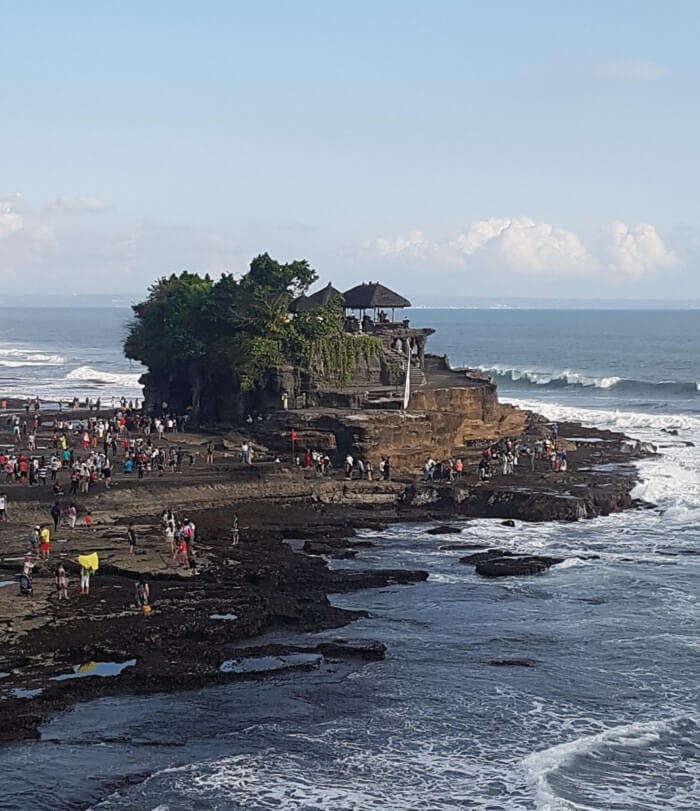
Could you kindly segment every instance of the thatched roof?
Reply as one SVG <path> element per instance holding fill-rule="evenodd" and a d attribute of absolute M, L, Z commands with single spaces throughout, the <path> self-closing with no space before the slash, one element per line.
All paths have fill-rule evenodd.
<path fill-rule="evenodd" d="M 315 310 L 336 300 L 341 307 L 344 306 L 343 294 L 330 284 L 309 296 L 303 294 L 292 301 L 289 306 L 289 312 L 294 313 L 306 312 Z"/>
<path fill-rule="evenodd" d="M 364 283 L 352 288 L 344 293 L 345 307 L 351 309 L 396 308 L 411 307 L 410 301 L 384 286 L 376 282 L 374 283 Z"/>

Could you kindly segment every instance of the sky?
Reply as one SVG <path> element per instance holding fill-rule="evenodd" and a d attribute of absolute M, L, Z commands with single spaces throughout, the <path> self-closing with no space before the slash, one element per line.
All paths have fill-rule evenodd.
<path fill-rule="evenodd" d="M 458 302 L 466 297 L 700 300 L 700 50 L 700 5 L 695 2 L 429 2 L 306 2 L 215 2 L 8 2 L 0 0 L 0 42 L 4 67 L 0 84 L 0 281 L 4 293 L 141 293 L 157 276 L 182 271 L 243 273 L 254 255 L 266 251 L 282 261 L 306 257 L 323 280 L 344 289 L 362 281 L 381 280 L 419 304 Z"/>

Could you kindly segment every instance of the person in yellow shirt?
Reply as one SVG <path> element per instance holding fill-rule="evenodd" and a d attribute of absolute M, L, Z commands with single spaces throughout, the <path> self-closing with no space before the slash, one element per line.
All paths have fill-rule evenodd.
<path fill-rule="evenodd" d="M 40 532 L 40 557 L 47 560 L 49 559 L 50 551 L 50 531 L 47 525 L 43 525 Z"/>

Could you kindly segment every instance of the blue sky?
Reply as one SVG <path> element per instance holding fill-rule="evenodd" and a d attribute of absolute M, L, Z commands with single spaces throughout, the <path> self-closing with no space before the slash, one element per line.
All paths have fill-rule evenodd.
<path fill-rule="evenodd" d="M 3 57 L 0 195 L 0 278 L 7 289 L 22 293 L 47 280 L 83 292 L 140 291 L 153 277 L 179 269 L 241 272 L 254 254 L 266 250 L 281 259 L 307 257 L 322 276 L 342 287 L 367 279 L 383 279 L 422 302 L 436 295 L 614 298 L 700 298 L 700 212 L 697 153 L 700 133 L 698 31 L 700 8 L 694 3 L 633 3 L 299 2 L 118 3 L 0 3 L 0 39 Z"/>

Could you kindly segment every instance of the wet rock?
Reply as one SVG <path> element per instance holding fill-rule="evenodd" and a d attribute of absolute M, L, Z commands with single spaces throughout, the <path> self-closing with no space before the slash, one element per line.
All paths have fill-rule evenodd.
<path fill-rule="evenodd" d="M 461 534 L 462 528 L 458 526 L 454 525 L 440 525 L 430 528 L 425 532 L 430 535 L 455 534 Z"/>
<path fill-rule="evenodd" d="M 515 526 L 515 521 L 512 519 L 508 519 L 501 522 L 502 527 L 503 526 L 514 528 Z"/>
<path fill-rule="evenodd" d="M 528 658 L 517 659 L 499 659 L 489 660 L 486 664 L 496 667 L 521 667 L 532 668 L 536 666 L 536 661 Z"/>
<path fill-rule="evenodd" d="M 352 640 L 337 639 L 327 642 L 321 643 L 315 647 L 319 652 L 328 657 L 351 658 L 357 658 L 366 661 L 378 661 L 384 659 L 387 648 L 385 644 L 375 640 Z"/>
<path fill-rule="evenodd" d="M 310 555 L 331 557 L 337 559 L 346 559 L 353 558 L 358 554 L 357 550 L 342 548 L 322 542 L 306 541 L 302 548 L 303 552 Z"/>
<path fill-rule="evenodd" d="M 445 551 L 471 550 L 482 549 L 487 549 L 489 545 L 477 543 L 456 543 L 454 544 L 448 544 L 440 546 L 438 550 Z"/>
<path fill-rule="evenodd" d="M 479 575 L 490 578 L 512 576 L 532 575 L 542 573 L 553 565 L 563 562 L 564 558 L 537 556 L 524 556 L 498 557 L 482 561 L 476 564 L 476 571 Z"/>
<path fill-rule="evenodd" d="M 329 589 L 338 592 L 352 591 L 364 588 L 372 588 L 400 584 L 409 584 L 423 581 L 428 578 L 428 572 L 422 570 L 379 569 L 375 570 L 355 571 L 345 571 L 341 570 L 329 572 Z"/>

